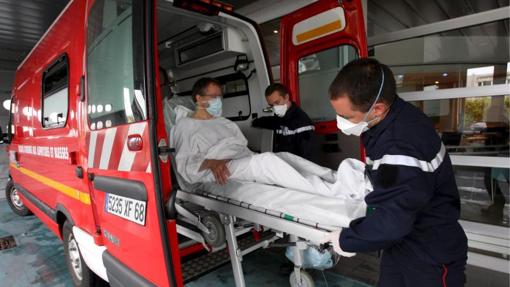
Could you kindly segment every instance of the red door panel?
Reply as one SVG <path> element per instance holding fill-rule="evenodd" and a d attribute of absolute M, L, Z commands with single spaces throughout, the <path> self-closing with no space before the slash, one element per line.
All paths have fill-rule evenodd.
<path fill-rule="evenodd" d="M 351 45 L 357 50 L 357 54 L 361 57 L 367 57 L 367 48 L 361 0 L 344 1 L 327 0 L 320 0 L 283 17 L 281 21 L 281 47 L 286 47 L 281 52 L 280 70 L 281 76 L 281 82 L 290 88 L 292 100 L 299 104 L 300 102 L 298 68 L 298 63 L 301 58 L 330 48 L 342 45 Z M 316 132 L 323 134 L 331 133 L 337 130 L 335 121 L 327 121 L 325 122 L 316 122 Z"/>

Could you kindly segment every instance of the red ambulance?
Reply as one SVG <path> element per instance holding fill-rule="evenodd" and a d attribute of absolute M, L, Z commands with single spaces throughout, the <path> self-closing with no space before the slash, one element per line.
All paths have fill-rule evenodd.
<path fill-rule="evenodd" d="M 174 192 L 172 188 L 167 131 L 165 127 L 163 105 L 164 97 L 168 94 L 186 99 L 191 96 L 191 87 L 196 79 L 206 76 L 219 78 L 224 86 L 224 116 L 236 122 L 241 128 L 254 151 L 262 151 L 268 142 L 262 131 L 251 127 L 251 120 L 267 111 L 263 91 L 273 80 L 270 64 L 256 23 L 231 11 L 232 7 L 210 0 L 195 1 L 177 0 L 72 0 L 18 68 L 13 88 L 9 137 L 10 178 L 6 192 L 10 207 L 19 215 L 35 214 L 63 241 L 67 263 L 75 286 L 93 286 L 104 280 L 115 286 L 183 286 L 175 217 L 164 207 Z M 360 142 L 339 138 L 327 95 L 327 87 L 338 70 L 353 58 L 367 56 L 365 32 L 360 0 L 319 0 L 282 18 L 280 30 L 281 52 L 280 81 L 289 86 L 293 97 L 316 122 L 317 162 L 331 166 L 337 164 L 342 156 L 338 143 L 349 144 L 357 149 Z"/>

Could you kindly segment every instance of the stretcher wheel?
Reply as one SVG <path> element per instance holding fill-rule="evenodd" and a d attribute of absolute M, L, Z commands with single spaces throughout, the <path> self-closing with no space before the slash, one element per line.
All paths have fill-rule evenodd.
<path fill-rule="evenodd" d="M 219 247 L 223 245 L 226 241 L 225 232 L 223 225 L 217 216 L 209 214 L 202 218 L 202 223 L 206 226 L 209 231 L 209 234 L 203 233 L 204 238 L 207 244 L 212 247 Z"/>
<path fill-rule="evenodd" d="M 291 287 L 314 287 L 315 285 L 314 281 L 310 274 L 307 272 L 303 270 L 300 271 L 301 278 L 301 282 L 298 282 L 297 279 L 295 271 L 292 272 L 289 279 Z"/>

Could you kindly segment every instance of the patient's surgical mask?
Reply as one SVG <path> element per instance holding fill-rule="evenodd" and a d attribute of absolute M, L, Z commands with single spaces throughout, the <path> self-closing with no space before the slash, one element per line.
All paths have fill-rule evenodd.
<path fill-rule="evenodd" d="M 217 97 L 213 99 L 208 101 L 208 106 L 206 109 L 207 112 L 211 115 L 215 117 L 220 117 L 222 113 L 222 102 L 220 98 L 221 97 Z"/>
<path fill-rule="evenodd" d="M 351 135 L 360 136 L 361 134 L 369 129 L 369 124 L 379 118 L 377 117 L 368 122 L 366 120 L 368 116 L 377 102 L 380 96 L 383 89 L 385 77 L 384 71 L 381 66 L 381 73 L 382 77 L 378 93 L 372 105 L 369 110 L 365 115 L 362 121 L 358 123 L 354 123 L 338 115 L 337 116 L 337 126 L 343 133 L 347 135 Z"/>
<path fill-rule="evenodd" d="M 281 104 L 283 105 L 274 105 L 273 108 L 274 114 L 278 116 L 279 117 L 284 117 L 288 108 L 289 107 L 285 104 Z"/>

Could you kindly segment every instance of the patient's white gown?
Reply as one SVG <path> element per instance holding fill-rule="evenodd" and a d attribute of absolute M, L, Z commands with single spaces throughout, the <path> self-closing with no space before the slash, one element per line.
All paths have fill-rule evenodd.
<path fill-rule="evenodd" d="M 228 179 L 243 182 L 253 182 L 278 186 L 309 193 L 318 194 L 329 197 L 355 199 L 363 199 L 372 188 L 370 182 L 364 178 L 364 163 L 354 159 L 344 160 L 337 171 L 326 168 L 295 155 L 288 153 L 272 153 L 268 152 L 259 154 L 250 151 L 247 146 L 247 141 L 237 125 L 231 121 L 222 117 L 206 120 L 202 120 L 185 117 L 178 121 L 173 132 L 173 144 L 176 149 L 176 163 L 179 176 L 185 181 L 187 186 L 202 183 L 216 182 L 211 170 L 199 170 L 202 163 L 205 159 L 227 159 L 231 160 L 227 165 L 231 175 Z"/>

